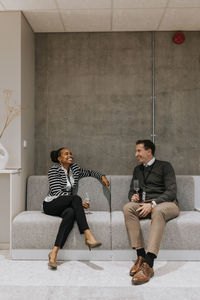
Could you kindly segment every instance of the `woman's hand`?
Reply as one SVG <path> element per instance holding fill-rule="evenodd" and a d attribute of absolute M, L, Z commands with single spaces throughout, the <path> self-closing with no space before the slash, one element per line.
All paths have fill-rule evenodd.
<path fill-rule="evenodd" d="M 131 202 L 138 202 L 139 200 L 139 194 L 137 193 L 138 194 L 134 194 L 131 198 Z"/>
<path fill-rule="evenodd" d="M 102 178 L 102 184 L 105 185 L 108 189 L 109 185 L 109 182 L 105 176 L 102 176 L 101 180 Z"/>
<path fill-rule="evenodd" d="M 86 209 L 88 209 L 90 205 L 88 205 L 90 204 L 86 202 L 82 202 L 82 206 Z"/>

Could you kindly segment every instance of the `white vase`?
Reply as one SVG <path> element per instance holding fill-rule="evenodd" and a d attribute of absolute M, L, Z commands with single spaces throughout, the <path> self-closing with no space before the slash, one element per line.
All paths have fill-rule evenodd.
<path fill-rule="evenodd" d="M 9 155 L 7 151 L 0 142 L 0 169 L 5 169 L 7 163 L 9 158 Z"/>

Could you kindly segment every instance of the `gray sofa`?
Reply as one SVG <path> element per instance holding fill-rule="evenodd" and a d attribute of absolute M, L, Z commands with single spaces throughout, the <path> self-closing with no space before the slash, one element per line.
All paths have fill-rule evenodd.
<path fill-rule="evenodd" d="M 91 208 L 92 214 L 87 215 L 88 222 L 91 229 L 95 234 L 96 238 L 102 242 L 102 246 L 90 252 L 84 242 L 84 235 L 80 235 L 76 222 L 63 249 L 59 251 L 59 259 L 106 260 L 130 260 L 135 258 L 135 252 L 131 249 L 124 221 L 122 209 L 123 205 L 128 201 L 127 196 L 131 179 L 131 176 L 106 176 L 110 182 L 110 189 L 105 188 L 99 181 L 93 178 L 84 178 L 79 181 L 78 194 L 84 199 L 87 191 L 91 201 Z M 62 218 L 45 215 L 41 210 L 41 205 L 48 191 L 48 180 L 47 176 L 32 176 L 28 178 L 27 189 L 27 210 L 17 215 L 14 219 L 12 225 L 12 259 L 46 259 L 49 251 L 52 247 Z M 200 207 L 200 177 L 196 176 L 177 176 L 178 198 L 180 204 L 181 212 L 178 218 L 168 221 L 159 254 L 158 259 L 177 260 L 181 259 L 196 260 L 200 260 L 200 213 L 194 209 Z M 147 242 L 150 224 L 150 220 L 142 220 L 141 224 L 144 235 L 145 242 Z"/>

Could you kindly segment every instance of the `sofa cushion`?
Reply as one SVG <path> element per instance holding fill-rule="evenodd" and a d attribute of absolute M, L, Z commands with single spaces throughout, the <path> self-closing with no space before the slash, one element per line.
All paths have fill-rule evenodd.
<path fill-rule="evenodd" d="M 81 196 L 83 201 L 85 197 L 87 191 L 91 202 L 91 210 L 98 211 L 110 211 L 110 191 L 104 186 L 96 179 L 91 177 L 87 177 L 79 180 L 77 194 Z M 29 176 L 27 184 L 27 210 L 36 210 L 40 211 L 43 201 L 48 193 L 49 186 L 48 181 L 48 176 L 42 176 L 36 175 L 38 176 Z M 110 182 L 110 176 L 107 176 L 107 177 Z"/>
<path fill-rule="evenodd" d="M 38 211 L 24 211 L 15 217 L 13 221 L 12 238 L 12 245 L 13 249 L 51 249 L 54 244 L 58 230 L 60 224 L 62 219 L 59 217 L 50 216 Z M 97 249 L 111 249 L 110 219 L 110 212 L 100 212 L 96 211 L 91 214 L 87 215 L 88 224 L 91 230 L 94 234 L 97 239 L 102 242 L 102 246 Z M 80 235 L 77 224 L 75 221 L 74 227 L 69 235 L 67 240 L 63 249 L 88 249 L 85 243 L 85 239 L 84 234 Z"/>
<path fill-rule="evenodd" d="M 30 176 L 27 181 L 27 210 L 36 210 L 40 211 L 41 210 L 41 206 L 43 202 L 43 201 L 48 193 L 49 186 L 48 183 L 48 176 L 42 176 L 38 175 L 36 176 Z"/>
<path fill-rule="evenodd" d="M 177 175 L 176 177 L 177 183 L 177 198 L 179 202 L 180 210 L 185 211 L 194 210 L 195 200 L 196 197 L 195 192 L 195 180 L 194 176 Z M 111 175 L 111 205 L 112 211 L 121 210 L 122 210 L 123 206 L 129 201 L 128 198 L 128 194 L 132 177 L 133 176 L 117 176 L 113 175 L 112 177 Z"/>
<path fill-rule="evenodd" d="M 167 222 L 165 231 L 161 245 L 159 249 L 171 250 L 175 249 L 180 250 L 200 250 L 200 216 L 199 212 L 189 211 L 182 211 L 178 217 Z M 119 211 L 111 212 L 112 240 L 112 249 L 114 250 L 131 249 L 127 232 L 124 220 L 123 212 Z M 148 240 L 151 220 L 149 219 L 140 221 L 144 239 L 146 246 Z"/>
<path fill-rule="evenodd" d="M 130 181 L 131 183 L 132 176 L 122 175 L 121 176 L 117 175 L 112 175 L 111 178 L 111 210 L 114 211 L 118 210 L 122 211 L 124 205 L 129 201 L 128 198 L 128 194 L 130 186 Z"/>
<path fill-rule="evenodd" d="M 178 175 L 176 176 L 177 184 L 177 198 L 179 202 L 180 210 L 185 211 L 194 210 L 195 204 L 195 183 L 194 176 L 182 175 Z"/>
<path fill-rule="evenodd" d="M 110 213 L 110 205 L 111 199 L 110 190 L 100 183 L 97 179 L 90 177 L 86 177 L 81 179 L 80 178 L 78 185 L 78 189 L 77 193 L 82 199 L 84 201 L 87 191 L 90 201 L 90 206 L 92 211 L 109 211 Z M 110 176 L 107 176 L 107 178 L 110 182 Z"/>

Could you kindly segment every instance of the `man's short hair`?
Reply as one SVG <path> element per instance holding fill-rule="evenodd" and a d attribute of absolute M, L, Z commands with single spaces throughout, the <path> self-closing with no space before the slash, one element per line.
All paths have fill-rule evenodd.
<path fill-rule="evenodd" d="M 155 153 L 155 144 L 150 140 L 137 140 L 136 145 L 141 144 L 143 144 L 145 149 L 146 150 L 151 149 L 152 153 L 153 156 Z"/>

